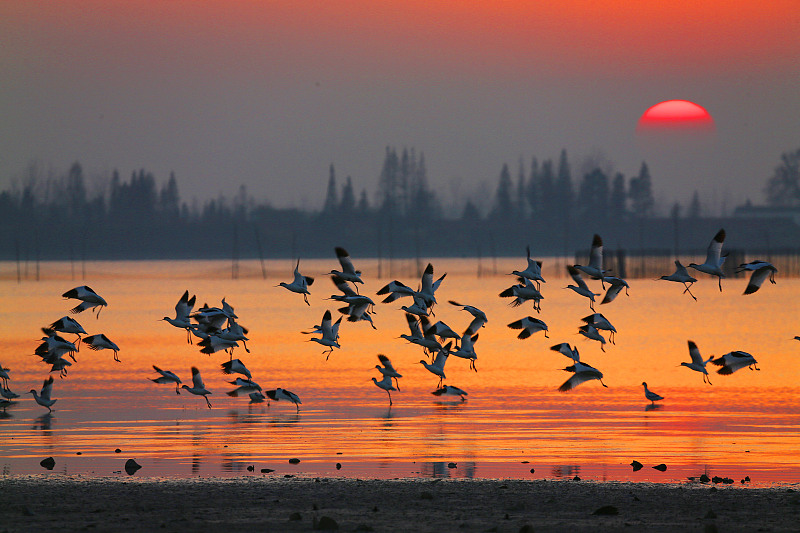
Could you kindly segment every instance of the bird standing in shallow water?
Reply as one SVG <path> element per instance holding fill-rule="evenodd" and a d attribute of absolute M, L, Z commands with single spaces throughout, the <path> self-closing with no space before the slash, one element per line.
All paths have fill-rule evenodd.
<path fill-rule="evenodd" d="M 398 379 L 403 375 L 396 371 L 392 363 L 388 357 L 382 354 L 378 354 L 379 361 L 381 362 L 381 365 L 376 365 L 375 368 L 379 370 L 383 376 L 387 376 L 394 379 L 397 391 L 399 391 L 399 384 Z"/>
<path fill-rule="evenodd" d="M 647 400 L 651 401 L 651 404 L 655 405 L 655 401 L 659 401 L 664 399 L 663 397 L 649 390 L 646 382 L 642 382 L 644 389 L 645 396 Z"/>
<path fill-rule="evenodd" d="M 389 405 L 392 406 L 392 401 L 390 391 L 397 390 L 392 384 L 392 378 L 386 374 L 380 381 L 373 377 L 371 378 L 373 382 L 378 387 L 386 391 L 389 397 Z"/>
<path fill-rule="evenodd" d="M 53 383 L 53 377 L 49 376 L 46 380 L 43 381 L 42 391 L 38 392 L 34 389 L 29 390 L 33 395 L 36 402 L 40 405 L 48 408 L 49 412 L 52 412 L 51 406 L 58 400 L 51 398 Z"/>

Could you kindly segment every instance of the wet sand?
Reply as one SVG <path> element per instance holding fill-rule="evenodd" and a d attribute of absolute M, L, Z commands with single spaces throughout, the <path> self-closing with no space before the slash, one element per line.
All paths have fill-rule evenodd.
<path fill-rule="evenodd" d="M 797 531 L 800 526 L 800 493 L 788 487 L 758 488 L 704 484 L 657 484 L 551 480 L 372 480 L 256 477 L 229 479 L 86 478 L 77 476 L 10 476 L 0 478 L 0 532 L 58 531 L 310 531 L 336 525 L 340 531 L 501 532 L 538 531 Z"/>

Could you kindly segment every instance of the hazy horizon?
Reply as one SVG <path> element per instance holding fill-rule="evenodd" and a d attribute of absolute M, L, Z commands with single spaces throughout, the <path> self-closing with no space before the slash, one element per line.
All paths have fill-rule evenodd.
<path fill-rule="evenodd" d="M 576 184 L 583 159 L 604 159 L 630 178 L 645 160 L 650 168 L 656 200 L 664 207 L 677 200 L 685 204 L 696 189 L 713 210 L 750 200 L 762 204 L 764 184 L 784 152 L 798 148 L 800 130 L 800 15 L 792 1 L 770 2 L 766 7 L 746 2 L 708 1 L 699 6 L 677 7 L 655 2 L 632 6 L 624 2 L 589 3 L 578 0 L 543 7 L 508 1 L 494 4 L 410 1 L 388 5 L 356 1 L 303 3 L 222 2 L 138 4 L 71 0 L 59 3 L 7 2 L 0 5 L 0 63 L 7 78 L 0 101 L 4 138 L 0 153 L 0 188 L 23 176 L 30 161 L 62 173 L 78 160 L 89 178 L 117 171 L 125 178 L 142 167 L 164 182 L 174 171 L 187 201 L 234 195 L 242 183 L 257 201 L 268 200 L 275 206 L 321 207 L 331 163 L 341 184 L 350 175 L 355 189 L 373 194 L 387 145 L 424 152 L 430 184 L 444 200 L 493 193 L 504 162 L 515 174 L 520 158 L 527 168 L 532 157 L 554 160 L 566 148 Z M 649 107 L 666 99 L 688 99 L 705 107 L 716 121 L 716 137 L 699 143 L 643 143 L 635 134 L 637 119 Z"/>

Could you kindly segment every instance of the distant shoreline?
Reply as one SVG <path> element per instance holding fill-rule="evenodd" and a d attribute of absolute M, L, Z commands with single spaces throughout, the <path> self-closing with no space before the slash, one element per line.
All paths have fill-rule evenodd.
<path fill-rule="evenodd" d="M 0 477 L 0 507 L 3 511 L 2 531 L 15 532 L 41 531 L 56 527 L 61 531 L 89 530 L 94 531 L 307 531 L 335 523 L 340 531 L 508 531 L 559 531 L 675 531 L 680 530 L 731 531 L 796 531 L 800 512 L 800 493 L 791 487 L 755 488 L 701 484 L 666 484 L 536 480 L 362 480 L 338 478 L 209 478 L 199 479 L 60 477 L 36 476 Z"/>

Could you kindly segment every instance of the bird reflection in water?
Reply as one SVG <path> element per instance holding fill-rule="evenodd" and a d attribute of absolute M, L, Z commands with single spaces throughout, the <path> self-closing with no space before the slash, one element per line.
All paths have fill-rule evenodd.
<path fill-rule="evenodd" d="M 37 430 L 51 430 L 53 415 L 49 412 L 36 418 L 32 429 Z"/>
<path fill-rule="evenodd" d="M 644 408 L 645 412 L 649 411 L 658 410 L 662 408 L 662 405 L 658 404 L 646 404 Z"/>
<path fill-rule="evenodd" d="M 422 464 L 421 471 L 422 475 L 435 478 L 459 478 L 474 479 L 476 471 L 476 464 L 474 461 L 464 462 L 453 462 L 435 461 Z"/>
<path fill-rule="evenodd" d="M 573 478 L 579 475 L 580 471 L 580 465 L 557 465 L 552 468 L 552 473 L 554 477 L 558 479 L 565 478 Z"/>

